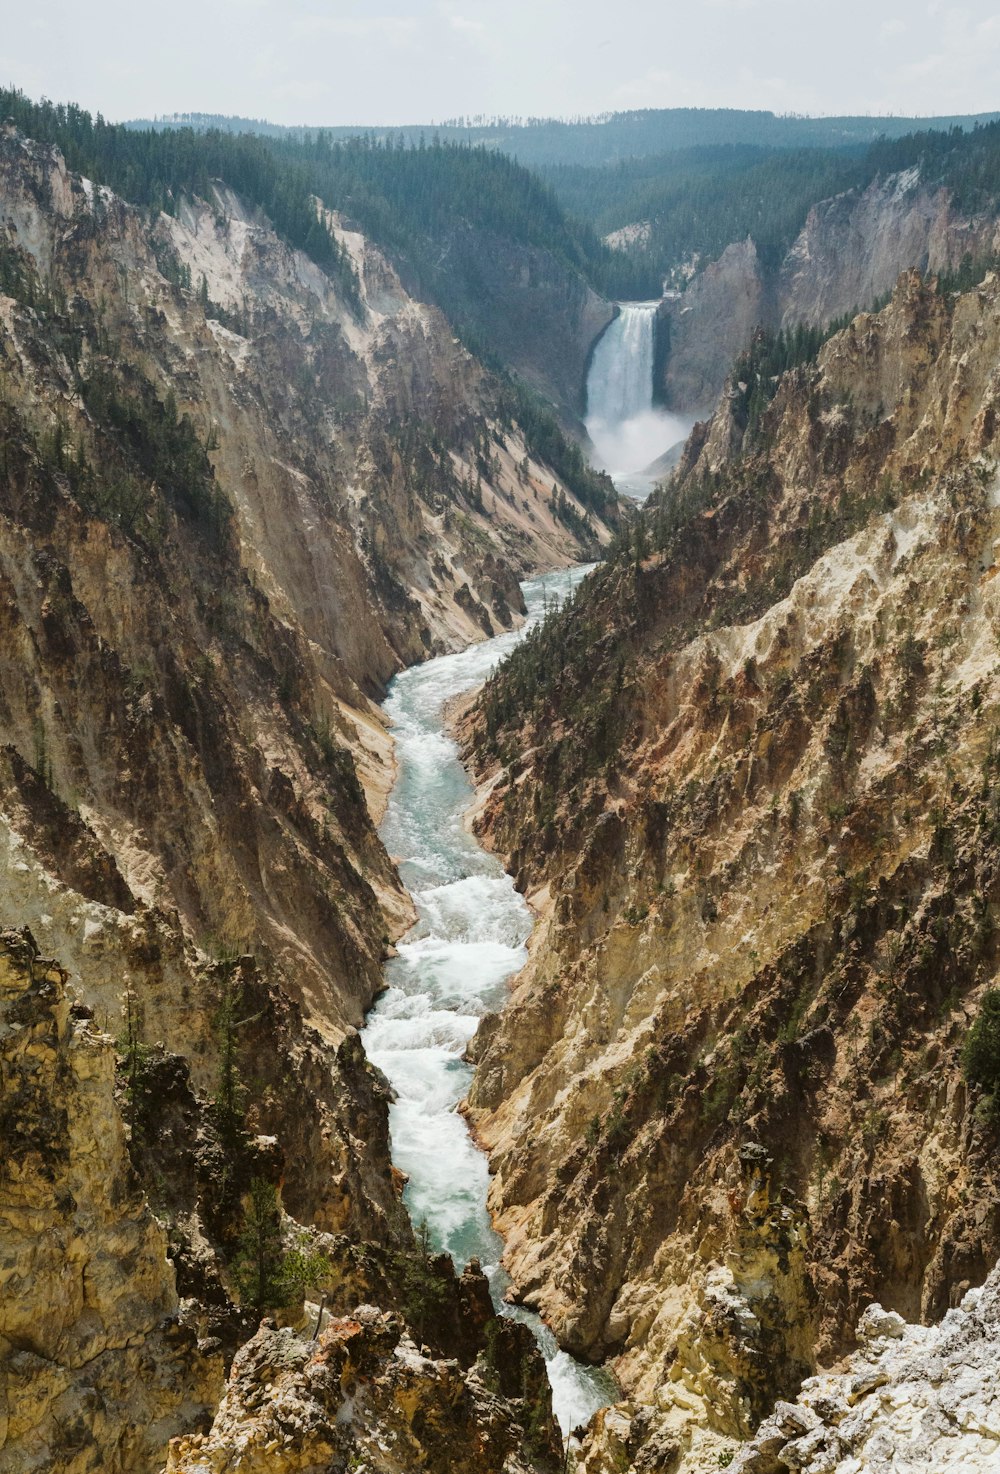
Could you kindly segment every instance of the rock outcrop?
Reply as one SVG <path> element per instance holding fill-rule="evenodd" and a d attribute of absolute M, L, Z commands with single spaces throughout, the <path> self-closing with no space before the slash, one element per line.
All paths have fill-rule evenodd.
<path fill-rule="evenodd" d="M 333 1468 L 366 1469 L 375 1474 L 396 1474 L 401 1469 L 439 1474 L 462 1470 L 484 1474 L 554 1474 L 562 1469 L 561 1440 L 552 1419 L 544 1367 L 523 1326 L 525 1344 L 500 1372 L 486 1357 L 466 1371 L 458 1361 L 434 1359 L 419 1350 L 396 1317 L 363 1305 L 351 1317 L 332 1320 L 313 1342 L 265 1323 L 235 1358 L 226 1393 L 210 1432 L 176 1439 L 170 1447 L 165 1474 L 320 1474 Z"/>
<path fill-rule="evenodd" d="M 994 1270 L 982 1288 L 969 1290 L 961 1302 L 936 1326 L 908 1325 L 899 1315 L 874 1304 L 863 1315 L 856 1334 L 861 1350 L 849 1358 L 843 1371 L 808 1379 L 794 1404 L 780 1403 L 730 1465 L 734 1474 L 887 1474 L 952 1474 L 985 1474 L 1000 1465 L 1000 1399 L 995 1374 L 1000 1348 L 1000 1272 Z"/>
<path fill-rule="evenodd" d="M 747 346 L 755 330 L 771 318 L 771 296 L 754 242 L 750 239 L 730 245 L 718 260 L 709 264 L 667 308 L 670 326 L 670 349 L 666 359 L 664 394 L 667 404 L 682 411 L 702 412 L 714 403 L 737 356 Z"/>
<path fill-rule="evenodd" d="M 1000 1254 L 996 1137 L 962 1074 L 961 1051 L 983 994 L 998 978 L 997 736 L 1000 708 L 997 593 L 1000 281 L 948 298 L 909 273 L 881 314 L 862 316 L 823 347 L 818 362 L 785 377 L 752 442 L 724 403 L 639 531 L 551 628 L 488 684 L 472 722 L 471 752 L 489 780 L 477 826 L 503 854 L 540 915 L 528 964 L 503 1015 L 480 1028 L 470 1114 L 494 1170 L 490 1199 L 517 1290 L 578 1354 L 613 1358 L 628 1401 L 600 1418 L 585 1457 L 593 1471 L 672 1443 L 683 1468 L 710 1467 L 814 1370 L 850 1350 L 859 1316 L 873 1299 L 911 1320 L 935 1321 L 986 1275 Z"/>
<path fill-rule="evenodd" d="M 906 268 L 934 274 L 953 270 L 967 253 L 975 259 L 987 259 L 995 253 L 1000 235 L 1000 223 L 992 216 L 970 217 L 956 207 L 948 189 L 925 185 L 917 167 L 884 179 L 875 179 L 864 191 L 851 191 L 815 205 L 780 268 L 776 291 L 777 311 L 782 327 L 803 322 L 820 327 L 848 312 L 869 308 L 891 291 L 900 272 Z"/>
<path fill-rule="evenodd" d="M 223 1386 L 219 1343 L 201 1343 L 181 1312 L 164 1230 L 150 1212 L 129 1159 L 123 1126 L 114 1095 L 115 1058 L 112 1040 L 96 1031 L 88 1010 L 72 1003 L 61 966 L 40 958 L 29 933 L 0 932 L 0 1121 L 3 1149 L 0 1159 L 0 1463 L 12 1474 L 118 1474 L 154 1468 L 169 1438 L 211 1418 Z"/>

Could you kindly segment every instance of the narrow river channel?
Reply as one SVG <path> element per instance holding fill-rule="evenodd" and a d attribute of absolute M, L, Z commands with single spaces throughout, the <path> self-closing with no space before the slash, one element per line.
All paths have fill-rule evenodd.
<path fill-rule="evenodd" d="M 460 1269 L 472 1256 L 481 1259 L 497 1308 L 529 1323 L 546 1357 L 556 1415 L 565 1434 L 616 1397 L 614 1382 L 605 1372 L 582 1365 L 560 1349 L 538 1316 L 502 1302 L 509 1282 L 499 1264 L 503 1244 L 491 1225 L 486 1205 L 488 1175 L 486 1159 L 472 1140 L 457 1107 L 468 1091 L 472 1071 L 462 1056 L 482 1014 L 503 1006 L 509 978 L 525 963 L 532 920 L 529 909 L 498 861 L 479 846 L 462 822 L 474 794 L 454 743 L 442 729 L 442 711 L 448 699 L 479 684 L 543 614 L 546 604 L 562 601 L 586 571 L 575 568 L 524 583 L 528 619 L 523 627 L 461 652 L 406 669 L 393 681 L 385 707 L 394 725 L 398 773 L 380 833 L 390 854 L 401 859 L 400 872 L 415 902 L 419 919 L 385 969 L 386 989 L 370 1012 L 362 1038 L 368 1057 L 386 1074 L 398 1096 L 390 1111 L 393 1161 L 409 1178 L 404 1198 L 415 1225 L 425 1219 L 435 1248 L 448 1252 Z"/>

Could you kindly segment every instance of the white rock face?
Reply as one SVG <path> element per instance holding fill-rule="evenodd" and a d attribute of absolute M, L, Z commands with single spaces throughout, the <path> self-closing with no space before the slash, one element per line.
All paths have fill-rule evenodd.
<path fill-rule="evenodd" d="M 1000 1466 L 1000 1266 L 980 1289 L 969 1290 L 959 1307 L 948 1312 L 940 1324 L 930 1327 L 906 1324 L 900 1316 L 873 1304 L 862 1317 L 857 1330 L 862 1349 L 848 1360 L 844 1370 L 808 1379 L 795 1404 L 780 1402 L 731 1465 L 732 1474 L 783 1474 L 791 1469 L 806 1474 L 963 1474 L 996 1474 Z"/>

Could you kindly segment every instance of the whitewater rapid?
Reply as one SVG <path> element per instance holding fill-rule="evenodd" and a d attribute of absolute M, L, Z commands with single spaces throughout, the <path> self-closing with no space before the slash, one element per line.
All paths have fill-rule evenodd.
<path fill-rule="evenodd" d="M 618 313 L 596 343 L 588 372 L 586 427 L 594 448 L 597 463 L 610 473 L 618 489 L 640 501 L 645 499 L 657 478 L 657 460 L 686 438 L 694 421 L 657 407 L 654 401 L 655 332 L 659 301 L 619 304 Z"/>
<path fill-rule="evenodd" d="M 502 1301 L 509 1281 L 500 1265 L 503 1242 L 492 1228 L 486 1205 L 489 1178 L 486 1159 L 474 1143 L 457 1108 L 469 1089 L 472 1071 L 462 1057 L 482 1015 L 503 1006 L 508 979 L 527 961 L 526 943 L 533 925 L 529 909 L 498 861 L 483 850 L 462 823 L 474 794 L 453 742 L 442 729 L 442 708 L 450 698 L 479 684 L 543 614 L 546 604 L 561 601 L 587 570 L 577 568 L 523 584 L 529 617 L 522 628 L 462 651 L 407 669 L 393 680 L 385 706 L 393 724 L 398 772 L 380 833 L 413 898 L 419 919 L 385 969 L 386 988 L 370 1012 L 361 1037 L 369 1059 L 385 1073 L 397 1095 L 389 1111 L 393 1161 L 409 1178 L 404 1197 L 413 1223 L 426 1221 L 434 1247 L 450 1254 L 460 1270 L 473 1256 L 481 1259 L 498 1310 L 529 1323 L 546 1358 L 557 1419 L 565 1435 L 618 1395 L 612 1379 L 602 1371 L 582 1365 L 561 1350 L 538 1316 Z"/>

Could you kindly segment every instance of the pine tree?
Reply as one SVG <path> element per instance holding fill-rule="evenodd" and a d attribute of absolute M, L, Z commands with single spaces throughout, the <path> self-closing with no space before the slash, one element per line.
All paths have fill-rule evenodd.
<path fill-rule="evenodd" d="M 240 1018 L 243 1005 L 243 985 L 237 974 L 235 960 L 228 959 L 222 964 L 223 980 L 222 998 L 214 1020 L 219 1052 L 219 1062 L 214 1103 L 216 1125 L 221 1139 L 231 1148 L 238 1146 L 243 1140 L 248 1091 L 238 1066 L 238 1036 L 240 1031 L 258 1018 L 259 1014 Z"/>
<path fill-rule="evenodd" d="M 423 1341 L 428 1321 L 443 1305 L 447 1297 L 446 1287 L 434 1270 L 429 1228 L 426 1219 L 422 1219 L 417 1229 L 415 1253 L 407 1258 L 404 1268 L 404 1279 L 407 1315 L 413 1326 L 419 1341 Z"/>
<path fill-rule="evenodd" d="M 331 1273 L 332 1265 L 325 1255 L 310 1249 L 307 1235 L 301 1234 L 298 1242 L 290 1250 L 285 1247 L 280 1204 L 276 1187 L 264 1178 L 254 1176 L 244 1203 L 244 1220 L 239 1242 L 239 1250 L 230 1267 L 230 1276 L 241 1305 L 259 1312 L 294 1304 L 307 1288 L 312 1288 Z"/>
<path fill-rule="evenodd" d="M 285 1305 L 289 1299 L 289 1289 L 284 1272 L 284 1252 L 282 1239 L 281 1216 L 275 1187 L 264 1178 L 254 1176 L 244 1206 L 244 1223 L 239 1242 L 239 1253 L 231 1267 L 231 1277 L 241 1305 L 260 1311 Z"/>

